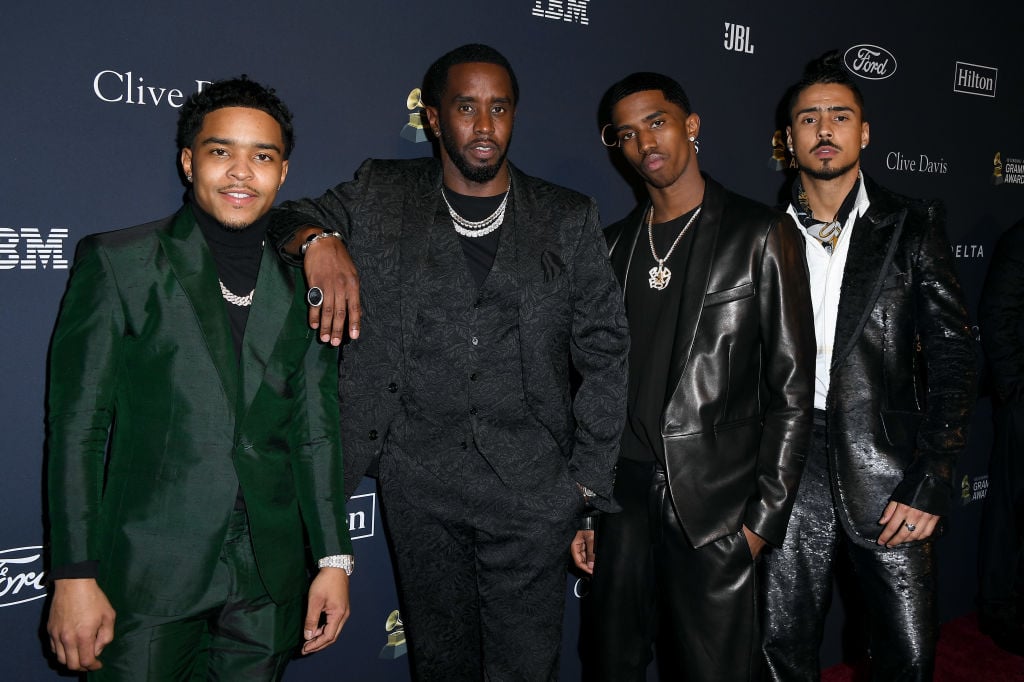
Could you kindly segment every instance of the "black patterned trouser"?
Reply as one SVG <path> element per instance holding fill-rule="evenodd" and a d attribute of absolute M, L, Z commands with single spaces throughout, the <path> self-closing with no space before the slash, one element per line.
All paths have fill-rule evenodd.
<path fill-rule="evenodd" d="M 445 463 L 441 474 L 391 445 L 381 459 L 379 475 L 384 516 L 395 553 L 403 622 L 405 627 L 414 679 L 421 682 L 497 682 L 557 680 L 558 675 L 569 544 L 574 534 L 580 496 L 570 479 L 553 483 L 551 490 L 523 493 L 506 487 L 472 444 L 465 451 L 458 447 L 429 455 Z"/>

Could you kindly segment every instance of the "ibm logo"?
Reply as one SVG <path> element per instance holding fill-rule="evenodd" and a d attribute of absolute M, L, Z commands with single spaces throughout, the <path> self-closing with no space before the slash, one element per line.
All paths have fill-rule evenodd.
<path fill-rule="evenodd" d="M 53 228 L 44 239 L 38 228 L 10 228 L 0 227 L 0 270 L 9 270 L 17 268 L 24 270 L 34 270 L 38 268 L 68 269 L 68 261 L 64 255 L 64 244 L 70 234 L 68 228 Z"/>
<path fill-rule="evenodd" d="M 535 0 L 531 14 L 536 17 L 552 20 L 558 20 L 585 25 L 589 25 L 589 18 L 587 14 L 587 7 L 589 0 Z"/>

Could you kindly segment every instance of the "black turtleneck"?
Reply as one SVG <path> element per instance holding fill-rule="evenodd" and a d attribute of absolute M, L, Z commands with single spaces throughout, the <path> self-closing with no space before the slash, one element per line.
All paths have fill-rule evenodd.
<path fill-rule="evenodd" d="M 255 288 L 267 229 L 270 219 L 269 214 L 265 214 L 249 226 L 241 229 L 226 227 L 199 206 L 190 194 L 190 205 L 212 255 L 220 281 L 234 294 L 241 297 L 247 296 Z M 235 349 L 236 357 L 240 356 L 244 333 L 250 307 L 231 304 L 225 299 Z"/>

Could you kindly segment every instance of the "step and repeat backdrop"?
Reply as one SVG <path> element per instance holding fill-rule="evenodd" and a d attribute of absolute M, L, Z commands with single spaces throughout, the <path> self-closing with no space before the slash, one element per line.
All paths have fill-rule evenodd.
<path fill-rule="evenodd" d="M 295 113 L 297 145 L 280 199 L 313 195 L 350 176 L 363 158 L 430 156 L 416 90 L 432 59 L 461 43 L 485 41 L 505 53 L 517 71 L 522 91 L 510 156 L 521 169 L 594 196 L 607 224 L 627 213 L 642 193 L 599 140 L 595 109 L 609 84 L 634 70 L 656 70 L 682 81 L 701 120 L 700 167 L 731 188 L 767 203 L 777 202 L 787 184 L 777 111 L 784 88 L 799 77 L 805 63 L 828 49 L 841 49 L 863 92 L 872 136 L 862 164 L 879 182 L 905 194 L 942 198 L 947 204 L 949 237 L 973 320 L 986 269 L 999 233 L 1024 216 L 1024 12 L 1017 3 L 999 2 L 952 11 L 928 2 L 865 2 L 814 6 L 729 0 L 709 4 L 675 0 L 437 0 L 431 3 L 372 0 L 333 2 L 253 0 L 241 6 L 193 1 L 80 3 L 14 0 L 2 11 L 0 130 L 4 132 L 0 220 L 0 679 L 49 680 L 62 676 L 45 645 L 44 404 L 48 345 L 77 242 L 85 235 L 153 220 L 176 211 L 183 196 L 174 141 L 176 118 L 184 99 L 210 81 L 242 74 L 275 87 Z M 359 561 L 353 583 L 352 616 L 335 647 L 292 664 L 285 679 L 408 680 L 404 636 L 374 482 L 367 479 L 351 502 L 349 523 Z M 941 607 L 944 620 L 974 609 L 976 536 L 986 488 L 991 406 L 982 392 L 969 447 L 956 470 L 957 504 L 941 546 Z M 579 610 L 588 583 L 567 572 L 568 603 L 562 668 L 564 679 L 579 679 Z M 838 661 L 842 604 L 835 605 L 822 663 Z"/>

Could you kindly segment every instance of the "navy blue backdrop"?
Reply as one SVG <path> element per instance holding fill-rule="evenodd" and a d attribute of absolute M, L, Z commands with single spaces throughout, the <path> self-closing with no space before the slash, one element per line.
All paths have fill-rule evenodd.
<path fill-rule="evenodd" d="M 807 6 L 733 0 L 699 4 L 672 0 L 539 0 L 402 2 L 389 0 L 216 3 L 194 1 L 81 3 L 16 0 L 5 5 L 0 49 L 4 172 L 0 188 L 0 423 L 3 434 L 0 487 L 0 679 L 49 681 L 59 674 L 48 660 L 40 629 L 44 613 L 43 418 L 46 352 L 76 242 L 86 234 L 145 222 L 172 213 L 182 198 L 173 136 L 178 107 L 203 82 L 244 73 L 276 87 L 295 113 L 298 142 L 281 199 L 315 194 L 349 176 L 365 157 L 414 157 L 431 153 L 429 144 L 417 142 L 406 101 L 431 60 L 458 44 L 485 41 L 505 52 L 517 70 L 522 90 L 511 156 L 522 170 L 593 195 L 608 223 L 629 211 L 637 196 L 598 141 L 596 103 L 609 83 L 634 70 L 661 70 L 682 80 L 702 121 L 700 166 L 736 191 L 773 203 L 786 179 L 772 161 L 776 106 L 784 88 L 798 76 L 804 63 L 829 48 L 841 48 L 861 75 L 872 135 L 863 166 L 880 182 L 906 194 L 943 198 L 949 211 L 949 234 L 972 314 L 997 234 L 1024 215 L 1024 78 L 1019 54 L 1024 35 L 1021 5 L 1007 2 L 945 10 L 930 2 L 878 2 Z M 291 666 L 286 679 L 407 680 L 408 672 L 393 612 L 397 604 L 374 488 L 367 480 L 350 508 L 359 566 L 353 585 L 353 615 L 335 647 Z M 941 609 L 944 620 L 974 609 L 975 546 L 990 440 L 988 399 L 981 397 L 969 448 L 955 473 L 959 500 L 941 545 Z M 567 575 L 570 595 L 563 660 L 564 679 L 578 679 L 578 601 L 587 585 Z M 833 664 L 838 656 L 838 608 L 831 621 L 822 661 Z"/>

